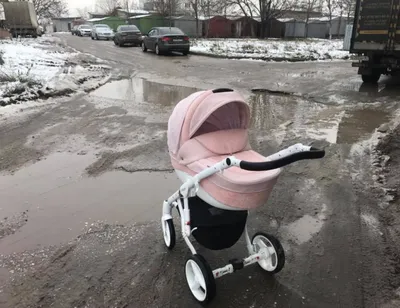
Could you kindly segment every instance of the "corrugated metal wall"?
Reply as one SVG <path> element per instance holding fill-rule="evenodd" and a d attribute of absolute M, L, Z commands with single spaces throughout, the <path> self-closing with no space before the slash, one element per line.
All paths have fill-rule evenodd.
<path fill-rule="evenodd" d="M 198 32 L 196 35 L 196 20 L 185 19 L 181 18 L 183 19 L 175 19 L 174 22 L 174 26 L 181 29 L 185 34 L 191 37 L 194 37 L 201 36 L 202 29 L 202 25 L 200 20 L 198 26 Z"/>
<path fill-rule="evenodd" d="M 71 24 L 71 22 L 69 21 L 57 20 L 53 20 L 53 28 L 54 32 L 68 32 L 70 31 L 69 24 Z"/>
<path fill-rule="evenodd" d="M 313 23 L 309 23 L 308 26 L 307 37 L 312 38 L 326 38 L 329 31 L 329 27 L 327 22 L 315 22 Z"/>
<path fill-rule="evenodd" d="M 305 22 L 297 21 L 293 21 L 291 22 L 286 22 L 285 25 L 285 37 L 290 38 L 298 38 L 305 37 Z"/>

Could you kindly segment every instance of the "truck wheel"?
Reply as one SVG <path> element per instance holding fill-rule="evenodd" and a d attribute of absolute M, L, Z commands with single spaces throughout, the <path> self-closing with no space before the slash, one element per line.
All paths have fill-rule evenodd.
<path fill-rule="evenodd" d="M 369 75 L 363 74 L 362 76 L 362 80 L 365 84 L 366 83 L 374 84 L 378 82 L 381 76 L 381 74 L 379 73 L 374 73 L 372 74 L 367 74 Z"/>

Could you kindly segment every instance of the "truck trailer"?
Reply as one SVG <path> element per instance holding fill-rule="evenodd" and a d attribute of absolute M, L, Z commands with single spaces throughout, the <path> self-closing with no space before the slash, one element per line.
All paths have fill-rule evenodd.
<path fill-rule="evenodd" d="M 363 83 L 377 83 L 382 75 L 393 75 L 400 70 L 400 25 L 399 21 L 400 5 L 400 0 L 356 0 L 356 5 L 354 23 L 350 47 L 350 53 L 358 54 L 358 60 L 352 63 L 352 67 L 358 67 L 358 74 L 362 76 Z"/>
<path fill-rule="evenodd" d="M 24 36 L 31 36 L 35 38 L 40 34 L 40 32 L 36 12 L 33 3 L 25 1 L 16 1 L 12 2 L 3 2 L 5 21 L 5 25 L 8 30 L 13 37 Z"/>

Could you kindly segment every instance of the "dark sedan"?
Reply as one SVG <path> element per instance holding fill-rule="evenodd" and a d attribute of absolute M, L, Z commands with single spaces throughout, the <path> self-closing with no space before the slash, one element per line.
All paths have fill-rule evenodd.
<path fill-rule="evenodd" d="M 117 32 L 115 33 L 114 40 L 115 45 L 122 47 L 126 44 L 134 44 L 132 45 L 137 46 L 141 45 L 142 41 L 142 35 L 139 29 L 134 25 L 122 25 L 117 28 Z"/>
<path fill-rule="evenodd" d="M 189 38 L 181 29 L 174 27 L 155 27 L 150 30 L 148 34 L 143 36 L 142 49 L 144 53 L 149 49 L 154 50 L 157 55 L 174 51 L 180 52 L 184 55 L 188 54 L 190 50 L 190 43 Z"/>

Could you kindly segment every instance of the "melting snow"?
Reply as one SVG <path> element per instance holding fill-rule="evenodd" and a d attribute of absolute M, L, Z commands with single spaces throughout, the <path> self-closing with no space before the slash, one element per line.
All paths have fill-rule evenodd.
<path fill-rule="evenodd" d="M 255 39 L 198 39 L 192 41 L 191 51 L 204 54 L 222 56 L 236 58 L 247 58 L 269 60 L 290 61 L 297 60 L 301 61 L 312 60 L 334 60 L 349 59 L 350 55 L 348 51 L 343 51 L 343 40 L 309 39 L 286 40 L 278 39 L 267 39 L 263 40 Z"/>

